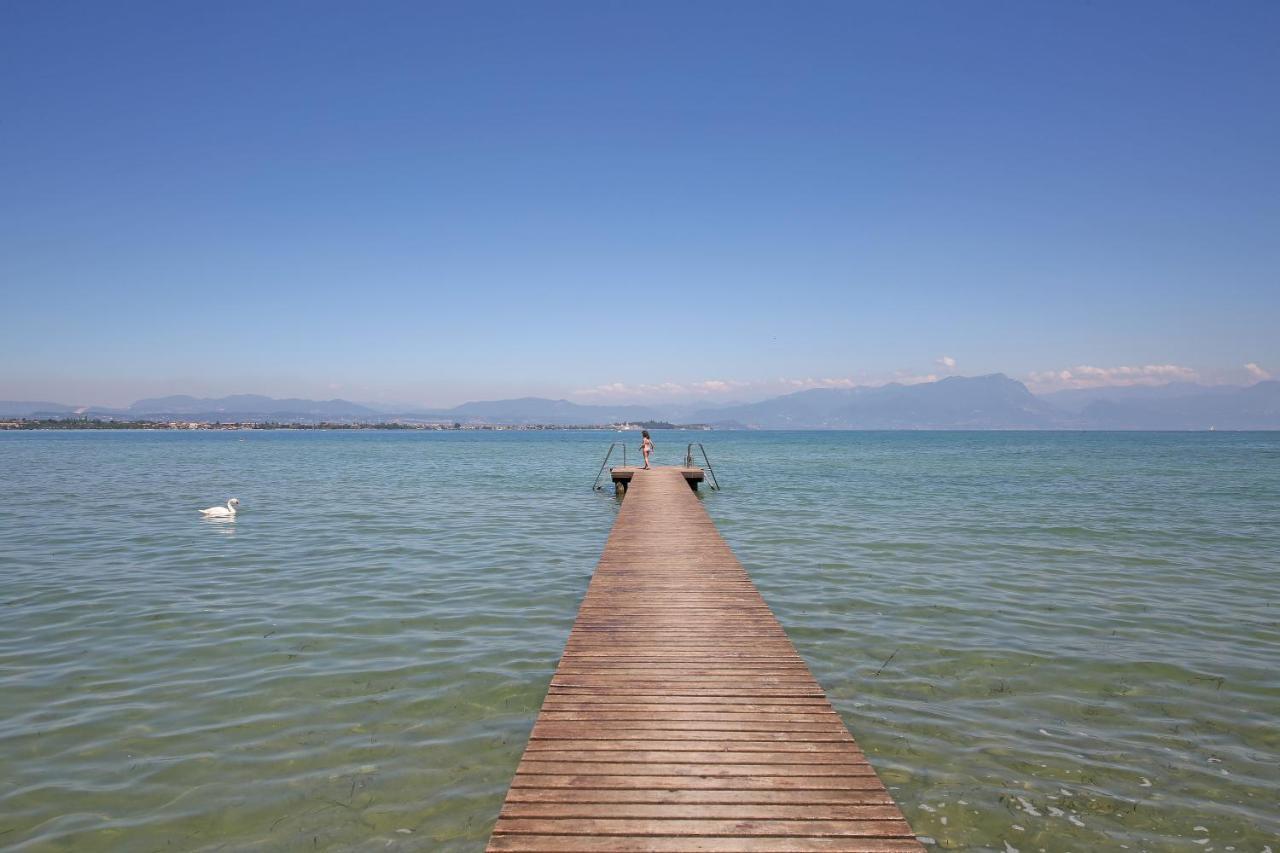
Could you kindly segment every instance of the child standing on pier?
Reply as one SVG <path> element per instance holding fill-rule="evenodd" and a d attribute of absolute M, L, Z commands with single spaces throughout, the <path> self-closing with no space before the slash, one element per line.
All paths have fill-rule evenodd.
<path fill-rule="evenodd" d="M 648 430 L 642 430 L 642 435 L 641 450 L 644 460 L 643 469 L 650 469 L 649 458 L 654 446 L 649 434 Z"/>

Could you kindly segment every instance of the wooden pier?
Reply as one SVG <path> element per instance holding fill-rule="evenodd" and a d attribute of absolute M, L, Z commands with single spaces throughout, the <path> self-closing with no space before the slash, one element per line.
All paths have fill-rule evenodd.
<path fill-rule="evenodd" d="M 686 468 L 628 471 L 626 495 L 490 839 L 488 851 L 680 853 L 815 851 L 882 853 L 923 850 L 903 816 L 694 493 Z"/>
<path fill-rule="evenodd" d="M 636 472 L 646 470 L 638 467 L 620 466 L 610 469 L 610 477 L 618 495 L 624 496 Z M 699 484 L 703 482 L 705 478 L 703 469 L 695 467 L 680 467 L 666 469 L 679 472 L 691 489 L 696 491 Z"/>

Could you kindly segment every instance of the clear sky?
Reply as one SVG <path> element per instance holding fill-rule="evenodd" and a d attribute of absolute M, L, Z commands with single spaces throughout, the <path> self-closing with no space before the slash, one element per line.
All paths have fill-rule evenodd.
<path fill-rule="evenodd" d="M 594 399 L 673 399 L 694 393 L 746 398 L 788 387 L 1002 371 L 1042 387 L 1163 377 L 1240 382 L 1280 372 L 1280 10 L 1277 2 L 677 3 L 0 3 L 0 397 L 111 405 L 158 393 L 258 393 L 436 404 L 528 394 Z"/>

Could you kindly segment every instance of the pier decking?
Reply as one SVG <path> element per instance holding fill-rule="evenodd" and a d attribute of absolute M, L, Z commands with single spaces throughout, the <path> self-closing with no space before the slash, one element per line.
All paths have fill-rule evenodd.
<path fill-rule="evenodd" d="M 923 850 L 904 818 L 692 490 L 684 468 L 631 471 L 626 496 L 571 633 L 489 843 L 489 851 L 694 853 L 698 851 L 883 853 Z"/>
<path fill-rule="evenodd" d="M 626 490 L 637 471 L 643 471 L 642 467 L 620 466 L 610 469 L 610 477 L 615 487 L 620 495 L 625 495 Z M 705 475 L 701 468 L 691 467 L 679 467 L 677 468 L 668 468 L 667 470 L 679 472 L 691 489 L 696 491 L 700 483 L 704 481 Z"/>

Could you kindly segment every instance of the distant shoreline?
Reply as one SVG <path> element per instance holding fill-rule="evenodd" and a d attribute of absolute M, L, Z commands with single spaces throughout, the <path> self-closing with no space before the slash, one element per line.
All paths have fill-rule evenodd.
<path fill-rule="evenodd" d="M 702 424 L 674 424 L 645 422 L 624 424 L 525 424 L 493 423 L 443 424 L 380 422 L 365 423 L 313 422 L 177 422 L 56 419 L 38 420 L 11 419 L 0 422 L 0 432 L 39 431 L 161 431 L 166 432 L 205 431 L 239 432 L 250 431 L 343 431 L 502 432 L 574 431 L 583 432 L 637 432 L 642 429 L 689 432 L 739 432 L 762 433 L 783 432 L 826 433 L 990 433 L 1081 434 L 1137 434 L 1142 433 L 1173 434 L 1212 433 L 1235 434 L 1280 432 L 1274 428 L 1177 428 L 1015 427 L 947 426 L 925 427 L 795 427 L 791 428 L 714 426 Z"/>
<path fill-rule="evenodd" d="M 136 430 L 159 431 L 243 431 L 266 430 L 368 430 L 391 431 L 551 431 L 555 430 L 600 431 L 676 430 L 709 431 L 711 427 L 701 424 L 676 424 L 652 421 L 586 425 L 548 424 L 450 423 L 374 422 L 364 423 L 342 422 L 253 422 L 161 421 L 139 420 L 124 421 L 97 419 L 52 418 L 46 419 L 18 419 L 0 421 L 0 430 L 19 431 L 44 430 Z"/>

